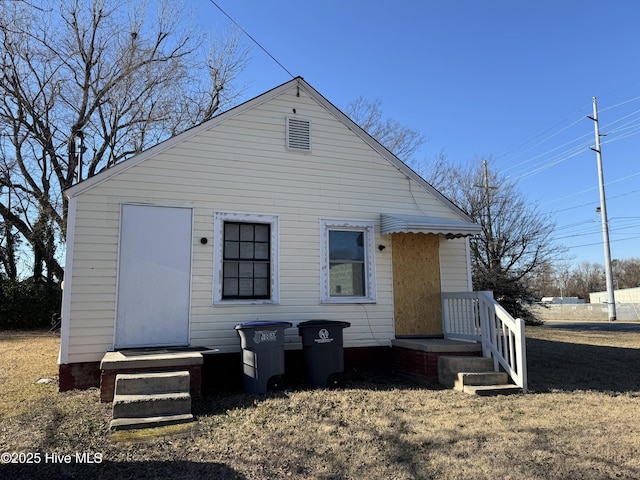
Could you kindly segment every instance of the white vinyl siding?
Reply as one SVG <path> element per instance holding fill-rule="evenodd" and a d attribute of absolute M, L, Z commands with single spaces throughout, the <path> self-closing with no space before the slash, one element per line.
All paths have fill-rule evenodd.
<path fill-rule="evenodd" d="M 439 254 L 440 260 L 441 282 L 441 290 L 444 292 L 463 292 L 470 291 L 471 287 L 470 280 L 470 273 L 467 255 L 466 238 L 448 239 L 441 237 Z"/>
<path fill-rule="evenodd" d="M 210 130 L 204 129 L 182 142 L 126 169 L 77 195 L 72 259 L 73 291 L 64 301 L 68 304 L 69 328 L 68 357 L 60 359 L 65 363 L 100 360 L 105 351 L 113 348 L 120 204 L 129 202 L 194 208 L 190 341 L 191 345 L 217 348 L 222 352 L 239 350 L 239 339 L 233 327 L 239 323 L 254 320 L 286 320 L 294 323 L 315 318 L 344 320 L 352 323 L 344 334 L 346 347 L 388 345 L 394 336 L 392 279 L 390 238 L 379 234 L 379 214 L 398 213 L 458 218 L 453 210 L 375 151 L 303 90 L 297 97 L 293 86 L 288 91 L 227 119 Z M 213 304 L 215 239 L 213 212 L 245 212 L 278 217 L 278 301 L 271 304 L 228 305 L 223 302 Z M 320 292 L 320 222 L 322 218 L 360 219 L 374 224 L 373 245 L 386 244 L 386 250 L 372 249 L 375 261 L 376 304 L 322 304 Z M 286 149 L 284 134 L 286 119 L 293 109 L 311 122 L 313 130 L 313 151 L 300 153 Z M 287 336 L 287 348 L 300 348 L 300 339 L 292 329 Z"/>

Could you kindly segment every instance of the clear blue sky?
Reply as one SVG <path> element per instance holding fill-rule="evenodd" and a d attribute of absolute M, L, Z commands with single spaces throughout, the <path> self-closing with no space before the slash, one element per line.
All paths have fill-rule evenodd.
<path fill-rule="evenodd" d="M 640 257 L 640 1 L 624 0 L 609 2 L 591 0 L 483 1 L 472 0 L 432 1 L 398 0 L 391 2 L 353 0 L 310 2 L 287 0 L 214 0 L 291 73 L 303 77 L 340 109 L 359 96 L 372 100 L 380 98 L 384 115 L 423 133 L 428 139 L 416 158 L 428 160 L 443 151 L 455 162 L 464 163 L 492 157 L 495 169 L 518 180 L 522 193 L 557 221 L 556 239 L 568 247 L 567 260 L 603 263 L 602 230 L 596 208 L 599 204 L 596 154 L 588 148 L 595 145 L 593 122 L 585 117 L 592 114 L 592 97 L 597 97 L 602 138 L 602 148 L 610 229 L 612 258 Z M 241 78 L 248 99 L 289 80 L 291 76 L 253 44 L 247 69 Z M 208 29 L 221 31 L 230 28 L 231 22 L 208 0 L 197 0 L 200 20 Z"/>

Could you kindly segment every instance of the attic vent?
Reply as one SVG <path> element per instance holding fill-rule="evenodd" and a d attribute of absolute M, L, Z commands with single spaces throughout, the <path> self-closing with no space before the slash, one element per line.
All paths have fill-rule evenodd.
<path fill-rule="evenodd" d="M 287 117 L 286 138 L 286 143 L 287 149 L 301 151 L 311 151 L 310 126 L 310 121 L 291 117 Z"/>

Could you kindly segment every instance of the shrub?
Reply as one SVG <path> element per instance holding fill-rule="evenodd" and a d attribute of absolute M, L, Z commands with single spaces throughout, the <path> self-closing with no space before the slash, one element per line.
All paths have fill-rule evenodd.
<path fill-rule="evenodd" d="M 23 281 L 5 280 L 0 280 L 0 330 L 15 329 L 28 329 L 51 328 L 53 315 L 60 315 L 62 291 L 59 284 L 51 284 L 33 279 L 28 279 Z"/>

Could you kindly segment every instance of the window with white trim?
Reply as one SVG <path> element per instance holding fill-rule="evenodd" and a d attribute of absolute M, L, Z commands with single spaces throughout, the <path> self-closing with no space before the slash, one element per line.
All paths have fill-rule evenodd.
<path fill-rule="evenodd" d="M 376 301 L 375 269 L 373 244 L 374 240 L 374 222 L 367 222 L 328 220 L 321 220 L 321 302 L 326 303 L 372 303 Z"/>
<path fill-rule="evenodd" d="M 276 216 L 253 214 L 243 214 L 216 212 L 214 218 L 214 303 L 279 303 L 278 274 L 278 253 L 277 244 L 278 220 Z"/>

